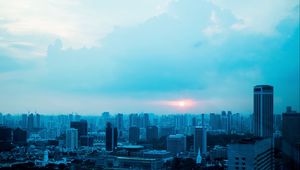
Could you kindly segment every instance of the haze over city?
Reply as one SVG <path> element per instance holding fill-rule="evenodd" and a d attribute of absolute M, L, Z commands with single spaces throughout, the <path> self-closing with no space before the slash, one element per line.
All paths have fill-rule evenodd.
<path fill-rule="evenodd" d="M 104 111 L 128 113 L 137 112 L 166 113 L 200 113 L 219 112 L 223 110 L 231 110 L 241 113 L 253 114 L 253 86 L 260 84 L 269 84 L 274 86 L 274 113 L 282 113 L 287 105 L 299 109 L 299 0 L 281 0 L 264 1 L 258 0 L 244 1 L 200 0 L 106 1 L 70 1 L 66 0 L 54 1 L 50 0 L 44 1 L 0 1 L 0 104 L 1 112 L 14 113 L 27 113 L 27 111 L 52 114 L 77 112 L 83 114 L 96 114 Z"/>

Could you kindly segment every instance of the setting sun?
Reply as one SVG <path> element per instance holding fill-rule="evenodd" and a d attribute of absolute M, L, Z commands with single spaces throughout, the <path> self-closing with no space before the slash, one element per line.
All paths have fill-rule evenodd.
<path fill-rule="evenodd" d="M 179 101 L 178 105 L 181 107 L 184 107 L 185 106 L 185 102 L 183 101 Z"/>

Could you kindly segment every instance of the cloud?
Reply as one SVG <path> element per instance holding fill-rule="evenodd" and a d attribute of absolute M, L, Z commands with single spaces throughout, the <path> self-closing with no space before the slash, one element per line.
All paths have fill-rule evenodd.
<path fill-rule="evenodd" d="M 116 27 L 129 26 L 143 22 L 149 18 L 159 15 L 164 12 L 170 2 L 169 0 L 140 1 L 134 0 L 125 2 L 115 1 L 100 2 L 92 0 L 84 1 L 77 0 L 71 1 L 65 0 L 57 1 L 47 0 L 42 2 L 34 1 L 35 0 L 17 1 L 13 0 L 11 1 L 1 1 L 0 4 L 0 29 L 5 31 L 7 34 L 4 38 L 9 41 L 20 41 L 34 44 L 35 48 L 43 50 L 36 53 L 24 51 L 26 58 L 41 57 L 39 54 L 46 54 L 47 46 L 54 40 L 58 38 L 62 39 L 67 48 L 71 47 L 74 48 L 101 46 L 100 40 L 113 30 Z"/>
<path fill-rule="evenodd" d="M 264 1 L 258 0 L 247 0 L 243 1 L 231 0 L 211 0 L 211 2 L 220 8 L 224 10 L 229 10 L 239 21 L 231 26 L 233 29 L 237 29 L 239 30 L 244 29 L 248 31 L 262 34 L 271 35 L 277 33 L 276 28 L 279 23 L 283 20 L 288 17 L 293 17 L 299 14 L 299 0 L 262 0 Z"/>
<path fill-rule="evenodd" d="M 96 18 L 90 18 L 86 21 L 78 16 L 79 24 L 87 22 L 93 25 L 85 25 L 86 30 L 80 27 L 82 32 L 73 32 L 76 36 L 69 36 L 82 46 L 74 49 L 70 40 L 61 35 L 56 40 L 51 36 L 51 44 L 44 42 L 47 46 L 46 57 L 35 63 L 31 70 L 23 74 L 15 73 L 5 78 L 5 91 L 19 89 L 21 98 L 25 98 L 29 94 L 33 94 L 32 101 L 26 104 L 30 107 L 37 100 L 42 101 L 44 96 L 45 101 L 57 99 L 68 106 L 76 105 L 76 109 L 81 110 L 91 107 L 90 111 L 99 109 L 98 104 L 108 109 L 115 106 L 100 103 L 116 103 L 115 110 L 128 110 L 133 111 L 135 106 L 140 110 L 153 110 L 157 112 L 172 111 L 179 111 L 173 108 L 160 107 L 153 101 L 170 101 L 184 99 L 195 101 L 203 104 L 189 111 L 216 111 L 226 109 L 233 109 L 251 113 L 252 107 L 252 86 L 264 83 L 273 85 L 278 89 L 276 93 L 281 102 L 276 108 L 285 107 L 285 105 L 297 105 L 296 96 L 293 90 L 297 89 L 297 67 L 296 62 L 299 55 L 299 42 L 297 38 L 299 34 L 299 23 L 296 22 L 294 14 L 288 15 L 290 10 L 295 10 L 289 5 L 283 9 L 275 7 L 282 10 L 287 10 L 270 22 L 262 23 L 262 30 L 257 30 L 255 23 L 250 22 L 244 17 L 239 17 L 234 4 L 225 7 L 221 2 L 190 0 L 188 1 L 165 1 L 166 5 L 159 7 L 159 16 L 155 7 L 141 18 L 135 18 L 134 13 L 125 14 L 128 8 L 122 9 L 104 22 L 119 23 L 120 27 L 115 27 L 102 38 L 93 30 L 102 26 Z M 35 34 L 34 41 L 25 41 L 28 37 L 20 37 L 15 33 L 9 31 L 3 36 L 11 36 L 12 42 L 8 47 L 23 50 L 30 50 L 36 46 L 34 42 L 38 39 L 40 33 Z M 87 42 L 81 37 L 87 35 L 102 41 L 92 40 Z M 81 3 L 77 0 L 66 6 L 75 7 Z M 104 5 L 115 10 L 120 9 L 109 3 Z M 52 107 L 43 105 L 42 109 L 53 111 Z M 57 110 L 68 111 L 67 107 L 58 106 Z M 241 13 L 241 16 L 253 17 L 251 13 Z M 85 15 L 83 11 L 94 7 L 83 6 L 81 12 Z M 58 8 L 65 5 L 53 3 L 52 5 Z M 94 100 L 98 101 L 91 105 L 85 104 Z M 102 9 L 100 2 L 94 6 Z M 64 18 L 63 12 L 56 15 Z M 271 14 L 260 14 L 265 18 Z M 79 107 L 78 101 L 86 106 Z M 131 102 L 121 105 L 127 99 Z M 121 13 L 128 16 L 119 18 Z M 103 9 L 103 14 L 111 14 Z M 89 19 L 95 21 L 95 23 L 89 22 Z M 59 31 L 60 35 L 65 31 Z M 291 86 L 289 82 L 295 82 Z M 21 29 L 18 34 L 25 30 Z M 242 8 L 244 4 L 239 4 Z M 67 27 L 63 29 L 69 31 Z M 91 41 L 93 45 L 88 45 Z M 4 81 L 3 77 L 0 81 Z"/>

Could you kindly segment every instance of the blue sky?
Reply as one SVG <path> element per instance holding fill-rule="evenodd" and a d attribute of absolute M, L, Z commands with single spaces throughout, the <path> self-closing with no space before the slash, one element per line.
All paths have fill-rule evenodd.
<path fill-rule="evenodd" d="M 282 113 L 287 105 L 299 108 L 299 0 L 293 0 L 156 0 L 107 1 L 79 0 L 46 0 L 42 2 L 33 0 L 20 1 L 0 1 L 0 111 L 14 113 L 33 111 L 45 113 L 62 113 L 77 112 L 81 113 L 122 112 L 188 113 L 219 112 L 223 110 L 232 110 L 233 112 L 252 113 L 252 89 L 255 84 L 272 84 L 275 89 L 275 113 Z"/>

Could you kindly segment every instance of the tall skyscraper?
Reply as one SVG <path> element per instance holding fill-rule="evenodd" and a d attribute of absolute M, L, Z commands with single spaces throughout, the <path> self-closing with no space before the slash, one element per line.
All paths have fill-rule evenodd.
<path fill-rule="evenodd" d="M 291 107 L 288 107 L 286 112 L 282 115 L 283 120 L 282 133 L 282 152 L 283 157 L 284 169 L 300 169 L 300 113 L 295 112 L 297 111 L 292 111 Z"/>
<path fill-rule="evenodd" d="M 71 129 L 67 129 L 66 132 L 66 146 L 69 150 L 73 150 L 77 148 L 78 148 L 78 130 L 74 128 L 69 128 Z"/>
<path fill-rule="evenodd" d="M 123 119 L 123 114 L 122 113 L 118 113 L 116 116 L 116 120 L 114 121 L 116 121 L 116 125 L 119 131 L 123 130 L 124 126 Z"/>
<path fill-rule="evenodd" d="M 146 138 L 148 142 L 151 141 L 158 139 L 158 127 L 156 126 L 148 126 L 146 129 Z"/>
<path fill-rule="evenodd" d="M 231 134 L 232 126 L 232 113 L 233 112 L 229 111 L 227 113 L 227 122 L 228 120 L 227 127 L 227 133 L 230 134 Z"/>
<path fill-rule="evenodd" d="M 71 123 L 70 127 L 78 130 L 78 137 L 79 145 L 81 145 L 80 142 L 80 137 L 83 136 L 87 136 L 87 127 L 88 129 L 87 121 L 85 120 L 81 120 L 79 121 L 75 121 L 71 122 Z"/>
<path fill-rule="evenodd" d="M 117 147 L 117 139 L 118 135 L 117 128 L 114 128 L 112 124 L 109 121 L 106 126 L 106 150 L 109 151 L 114 151 Z"/>
<path fill-rule="evenodd" d="M 33 113 L 32 113 L 28 115 L 27 127 L 29 130 L 34 128 L 34 117 Z"/>
<path fill-rule="evenodd" d="M 40 128 L 40 114 L 36 113 L 35 117 L 35 121 L 34 125 L 36 125 L 33 127 L 37 128 Z"/>
<path fill-rule="evenodd" d="M 111 117 L 109 112 L 103 112 L 102 115 L 102 119 L 105 126 L 106 122 L 110 121 L 110 117 Z"/>
<path fill-rule="evenodd" d="M 139 117 L 139 123 L 140 127 L 147 128 L 145 127 L 150 126 L 149 114 L 147 113 L 142 113 L 144 114 L 140 114 Z"/>
<path fill-rule="evenodd" d="M 210 127 L 211 125 L 212 130 L 217 130 L 221 128 L 221 118 L 219 114 L 211 113 L 210 112 L 209 119 L 210 117 L 209 122 Z"/>
<path fill-rule="evenodd" d="M 22 114 L 21 127 L 24 129 L 28 128 L 27 127 L 27 120 L 28 122 L 27 114 Z"/>
<path fill-rule="evenodd" d="M 221 129 L 227 132 L 228 132 L 228 117 L 226 113 L 226 111 L 222 111 L 221 116 Z"/>
<path fill-rule="evenodd" d="M 130 127 L 129 130 L 129 142 L 133 144 L 137 143 L 139 141 L 140 133 L 140 128 L 135 126 L 134 127 Z"/>
<path fill-rule="evenodd" d="M 192 126 L 197 126 L 198 124 L 197 119 L 198 118 L 194 117 L 192 119 Z"/>
<path fill-rule="evenodd" d="M 195 126 L 194 137 L 194 153 L 197 153 L 200 147 L 200 149 L 202 154 L 205 155 L 206 155 L 207 149 L 207 134 L 206 129 L 205 127 L 201 127 L 197 126 L 196 128 Z"/>
<path fill-rule="evenodd" d="M 135 126 L 140 127 L 139 118 L 138 114 L 130 114 L 129 117 L 129 124 L 130 128 L 131 126 Z"/>
<path fill-rule="evenodd" d="M 254 117 L 253 115 L 254 123 L 254 134 L 255 136 L 264 137 L 272 137 L 273 135 L 273 87 L 269 85 L 258 85 L 254 87 Z"/>

